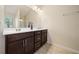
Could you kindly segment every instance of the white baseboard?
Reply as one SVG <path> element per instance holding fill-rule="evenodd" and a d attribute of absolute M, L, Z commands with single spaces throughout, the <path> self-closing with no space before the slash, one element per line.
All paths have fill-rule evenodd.
<path fill-rule="evenodd" d="M 73 49 L 59 44 L 53 44 L 53 45 L 64 49 L 74 53 L 79 54 L 79 51 Z"/>

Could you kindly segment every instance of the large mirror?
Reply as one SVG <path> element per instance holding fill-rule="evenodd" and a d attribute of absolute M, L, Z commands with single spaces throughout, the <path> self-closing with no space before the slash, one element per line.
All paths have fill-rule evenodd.
<path fill-rule="evenodd" d="M 6 5 L 4 9 L 4 22 L 5 26 L 4 24 L 5 28 L 24 28 L 28 27 L 29 23 L 32 22 L 35 27 L 36 25 L 39 26 L 36 24 L 40 24 L 39 20 L 40 18 L 37 13 L 38 12 L 36 12 L 31 8 L 25 5 Z"/>
<path fill-rule="evenodd" d="M 32 9 L 28 7 L 23 5 L 24 6 L 18 5 L 6 5 L 4 8 L 4 27 L 7 28 L 13 28 L 18 27 L 19 28 L 23 28 L 27 27 L 27 23 L 28 19 L 27 21 L 27 16 Z M 17 23 L 17 24 L 16 25 L 16 23 Z"/>

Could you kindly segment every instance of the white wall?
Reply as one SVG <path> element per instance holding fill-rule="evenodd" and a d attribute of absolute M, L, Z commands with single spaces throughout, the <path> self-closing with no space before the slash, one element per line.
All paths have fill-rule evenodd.
<path fill-rule="evenodd" d="M 3 28 L 3 21 L 2 23 L 3 19 L 3 16 L 4 12 L 3 14 L 4 9 L 3 11 L 4 6 L 0 6 L 0 54 L 5 53 L 5 40 L 3 34 L 2 36 Z"/>
<path fill-rule="evenodd" d="M 48 30 L 48 43 L 54 44 L 58 44 L 72 49 L 78 51 L 79 51 L 79 13 L 75 13 L 75 11 L 79 11 L 79 6 L 57 6 L 53 5 L 55 6 L 44 6 L 41 8 L 43 11 L 43 15 L 41 16 L 42 18 L 42 26 L 47 28 Z M 64 13 L 64 17 L 63 15 Z"/>

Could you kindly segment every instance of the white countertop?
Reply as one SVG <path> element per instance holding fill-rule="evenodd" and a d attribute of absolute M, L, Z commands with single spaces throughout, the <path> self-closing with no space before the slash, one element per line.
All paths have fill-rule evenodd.
<path fill-rule="evenodd" d="M 34 31 L 45 30 L 45 28 L 41 29 L 31 29 L 33 30 L 29 29 L 21 29 L 20 31 L 16 31 L 16 29 L 11 29 L 5 30 L 3 31 L 3 35 L 15 34 L 18 33 L 29 32 Z"/>

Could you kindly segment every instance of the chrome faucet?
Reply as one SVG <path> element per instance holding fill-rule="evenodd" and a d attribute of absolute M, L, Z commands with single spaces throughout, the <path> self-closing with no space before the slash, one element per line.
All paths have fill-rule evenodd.
<path fill-rule="evenodd" d="M 32 30 L 33 28 L 33 23 L 31 22 L 29 22 L 28 27 L 29 28 Z"/>

